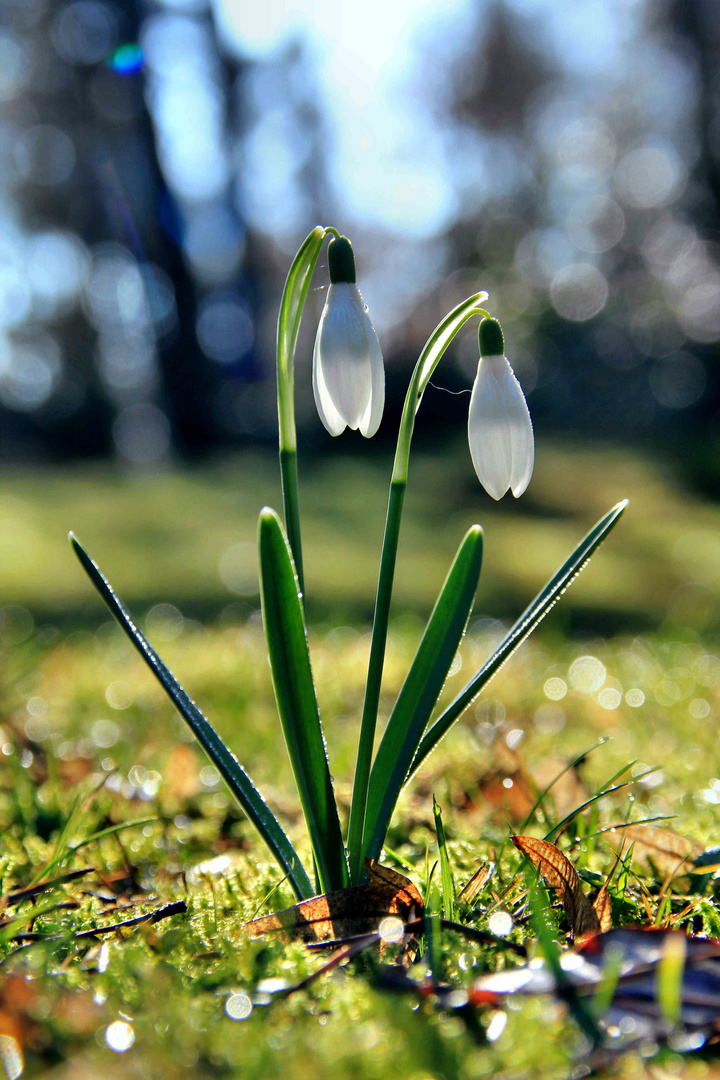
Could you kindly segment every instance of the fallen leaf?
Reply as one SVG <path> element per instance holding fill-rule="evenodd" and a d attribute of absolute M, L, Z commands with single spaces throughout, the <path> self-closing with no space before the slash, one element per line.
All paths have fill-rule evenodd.
<path fill-rule="evenodd" d="M 612 927 L 612 904 L 606 881 L 601 888 L 593 904 L 593 909 L 597 917 L 600 930 L 604 932 L 609 931 Z"/>
<path fill-rule="evenodd" d="M 582 934 L 599 929 L 599 919 L 589 900 L 583 891 L 577 872 L 564 854 L 554 845 L 547 841 L 535 839 L 531 837 L 515 835 L 511 837 L 513 843 L 537 867 L 548 884 L 559 893 L 565 913 L 576 937 Z"/>
<path fill-rule="evenodd" d="M 200 791 L 202 787 L 199 775 L 200 769 L 198 758 L 194 746 L 179 742 L 173 749 L 167 759 L 163 772 L 165 793 L 180 801 L 186 801 L 192 798 Z"/>
<path fill-rule="evenodd" d="M 20 1046 L 25 1046 L 36 1034 L 38 1026 L 32 1015 L 37 1005 L 38 993 L 36 984 L 23 976 L 11 974 L 4 980 L 0 993 L 0 1035 L 11 1038 Z"/>
<path fill-rule="evenodd" d="M 368 883 L 311 898 L 274 914 L 255 919 L 245 924 L 245 931 L 253 937 L 272 932 L 295 934 L 309 940 L 344 939 L 351 936 L 375 931 L 380 921 L 391 914 L 405 921 L 422 913 L 423 903 L 418 889 L 408 878 L 389 868 L 379 865 L 375 860 L 365 860 Z"/>
<path fill-rule="evenodd" d="M 474 899 L 488 884 L 495 870 L 495 864 L 492 862 L 488 862 L 481 865 L 477 871 L 472 876 L 461 889 L 457 896 L 457 900 L 465 903 L 470 904 Z"/>
<path fill-rule="evenodd" d="M 617 831 L 622 833 L 626 844 L 634 843 L 633 857 L 641 861 L 651 862 L 661 874 L 674 875 L 679 871 L 688 872 L 694 868 L 694 858 L 703 852 L 702 846 L 667 829 L 641 825 L 618 826 Z"/>
<path fill-rule="evenodd" d="M 478 797 L 483 814 L 487 815 L 488 810 L 499 820 L 524 821 L 533 809 L 537 794 L 535 787 L 525 771 L 520 755 L 511 749 L 503 742 L 497 742 L 493 748 L 493 764 L 477 778 L 477 796 L 470 799 L 469 809 L 475 805 Z"/>

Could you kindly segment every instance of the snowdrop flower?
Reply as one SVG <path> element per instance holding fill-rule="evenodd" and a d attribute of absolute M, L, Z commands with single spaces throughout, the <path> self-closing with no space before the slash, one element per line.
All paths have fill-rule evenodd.
<path fill-rule="evenodd" d="M 360 430 L 364 436 L 371 437 L 378 429 L 383 412 L 385 391 L 383 360 L 379 342 L 362 297 L 356 285 L 355 264 L 351 243 L 344 236 L 332 240 L 328 247 L 330 285 L 318 329 L 313 356 L 313 388 L 316 405 L 323 424 L 333 436 L 340 435 L 346 426 Z"/>
<path fill-rule="evenodd" d="M 504 353 L 504 340 L 499 322 L 495 319 L 484 319 L 479 326 L 480 359 L 471 397 L 468 422 L 468 434 L 470 450 L 475 470 L 482 485 L 494 499 L 499 500 L 510 488 L 516 498 L 526 490 L 532 475 L 534 458 L 534 441 L 532 424 L 523 391 Z"/>

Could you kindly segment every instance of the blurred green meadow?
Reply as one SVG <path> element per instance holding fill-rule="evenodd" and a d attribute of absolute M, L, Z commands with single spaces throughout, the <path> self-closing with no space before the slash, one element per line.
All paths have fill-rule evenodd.
<path fill-rule="evenodd" d="M 102 467 L 5 474 L 0 505 L 0 637 L 4 649 L 0 686 L 0 888 L 9 918 L 0 924 L 1 961 L 11 981 L 0 992 L 0 1055 L 10 1076 L 202 1077 L 301 1078 L 321 1071 L 340 1078 L 565 1077 L 574 1069 L 582 1041 L 557 1002 L 545 998 L 511 1003 L 502 1035 L 492 1031 L 493 1010 L 479 1013 L 476 1027 L 404 991 L 383 988 L 376 956 L 363 957 L 284 1001 L 264 1002 L 263 979 L 300 980 L 323 962 L 300 943 L 246 937 L 243 922 L 293 903 L 289 887 L 141 660 L 107 616 L 66 543 L 67 529 L 75 530 L 172 669 L 259 785 L 304 858 L 309 852 L 275 709 L 258 608 L 254 546 L 256 515 L 263 504 L 280 505 L 275 458 L 255 452 L 192 470 L 140 475 Z M 485 559 L 475 612 L 441 700 L 448 701 L 484 661 L 507 627 L 602 513 L 624 496 L 631 503 L 615 530 L 546 620 L 461 719 L 401 798 L 383 860 L 415 881 L 430 908 L 440 909 L 433 794 L 442 809 L 456 889 L 487 860 L 497 864 L 493 877 L 461 917 L 480 930 L 498 908 L 512 914 L 514 942 L 533 936 L 523 917 L 523 862 L 506 837 L 520 828 L 537 836 L 612 782 L 629 785 L 593 803 L 568 827 L 560 842 L 590 890 L 608 877 L 622 844 L 618 824 L 648 820 L 705 849 L 717 846 L 720 762 L 715 722 L 720 706 L 720 508 L 688 490 L 668 466 L 626 450 L 559 443 L 541 448 L 531 489 L 521 502 L 493 503 L 480 492 L 469 464 L 451 451 L 412 461 L 381 709 L 387 718 L 455 549 L 467 525 L 479 519 L 486 531 Z M 368 634 L 390 463 L 339 456 L 300 463 L 311 654 L 341 817 L 346 824 L 369 644 Z M 642 859 L 639 850 L 612 891 L 614 924 L 655 922 L 718 935 L 720 924 L 712 876 L 694 882 Z M 439 945 L 441 976 L 458 987 L 513 958 L 446 932 Z M 183 900 L 187 912 L 94 938 L 76 936 Z M 712 1061 L 664 1050 L 656 1066 L 671 1075 L 714 1076 Z M 83 868 L 89 875 L 13 903 L 12 891 Z M 613 1075 L 644 1076 L 648 1047 L 611 1068 Z M 533 800 L 573 758 L 579 760 L 533 814 Z M 556 939 L 565 944 L 569 928 L 554 914 Z"/>
<path fill-rule="evenodd" d="M 532 485 L 521 501 L 493 502 L 479 487 L 466 451 L 457 454 L 453 448 L 413 458 L 401 536 L 394 609 L 424 615 L 433 603 L 461 536 L 475 520 L 485 529 L 485 553 L 475 614 L 512 618 L 562 562 L 588 528 L 613 504 L 626 497 L 631 504 L 614 536 L 564 598 L 559 618 L 613 630 L 627 626 L 658 628 L 667 622 L 702 630 L 717 625 L 720 590 L 720 506 L 688 492 L 684 479 L 667 462 L 601 443 L 595 447 L 567 441 L 541 446 Z M 209 620 L 234 603 L 247 612 L 257 606 L 256 521 L 262 505 L 281 506 L 276 456 L 253 452 L 192 469 L 134 473 L 102 464 L 27 471 L 5 469 L 0 504 L 0 604 L 25 606 L 37 621 L 97 621 L 100 608 L 64 541 L 72 528 L 125 600 L 140 612 L 160 602 L 173 604 L 183 613 Z M 334 455 L 299 462 L 309 612 L 367 622 L 372 612 L 391 460 Z"/>

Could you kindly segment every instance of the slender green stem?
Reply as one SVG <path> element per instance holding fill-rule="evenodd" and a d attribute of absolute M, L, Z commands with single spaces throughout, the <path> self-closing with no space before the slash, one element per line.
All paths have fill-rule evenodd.
<path fill-rule="evenodd" d="M 280 466 L 284 513 L 289 544 L 293 554 L 300 592 L 304 595 L 304 578 L 302 558 L 302 549 L 300 525 L 297 459 L 297 449 L 284 449 L 280 448 Z"/>
<path fill-rule="evenodd" d="M 353 791 L 348 838 L 351 882 L 358 883 L 364 874 L 363 849 L 368 787 L 385 653 L 390 608 L 403 503 L 408 477 L 410 449 L 416 414 L 425 389 L 438 363 L 455 336 L 467 320 L 475 315 L 488 315 L 479 305 L 488 295 L 483 292 L 471 296 L 450 312 L 435 329 L 423 348 L 413 373 L 404 404 L 391 482 L 373 624 L 367 682 Z"/>
<path fill-rule="evenodd" d="M 351 881 L 357 884 L 364 873 L 362 845 L 369 779 L 388 628 L 389 613 L 403 503 L 407 485 L 405 481 L 392 481 L 390 490 L 376 601 L 368 672 L 354 782 L 348 833 Z"/>
<path fill-rule="evenodd" d="M 483 292 L 473 295 L 455 307 L 435 329 L 423 348 L 413 373 L 407 392 L 402 415 L 393 469 L 393 480 L 407 480 L 409 465 L 409 457 L 416 413 L 419 408 L 424 392 L 440 360 L 456 335 L 468 319 L 478 315 L 489 318 L 489 313 L 478 305 L 487 298 L 487 293 Z"/>
<path fill-rule="evenodd" d="M 301 589 L 304 590 L 298 489 L 297 449 L 294 397 L 294 362 L 296 345 L 303 311 L 310 286 L 313 272 L 325 238 L 328 234 L 338 237 L 337 230 L 332 227 L 316 226 L 301 245 L 288 273 L 279 310 L 277 329 L 277 393 L 280 465 L 286 528 Z"/>

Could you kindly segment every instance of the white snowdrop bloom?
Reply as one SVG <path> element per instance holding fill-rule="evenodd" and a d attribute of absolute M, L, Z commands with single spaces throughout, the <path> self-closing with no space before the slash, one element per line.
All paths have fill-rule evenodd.
<path fill-rule="evenodd" d="M 475 470 L 482 485 L 493 498 L 498 500 L 510 489 L 516 498 L 526 490 L 532 475 L 534 460 L 534 440 L 532 424 L 523 391 L 504 353 L 504 342 L 500 325 L 496 319 L 486 319 L 481 322 L 479 330 L 480 358 L 471 397 L 468 421 L 468 434 L 470 450 Z"/>
<path fill-rule="evenodd" d="M 368 437 L 375 435 L 381 420 L 384 406 L 385 386 L 382 352 L 365 304 L 355 282 L 355 265 L 351 244 L 344 236 L 331 241 L 328 248 L 328 259 L 331 282 L 317 332 L 313 356 L 313 388 L 316 405 L 323 424 L 333 436 L 340 435 L 347 425 Z"/>

